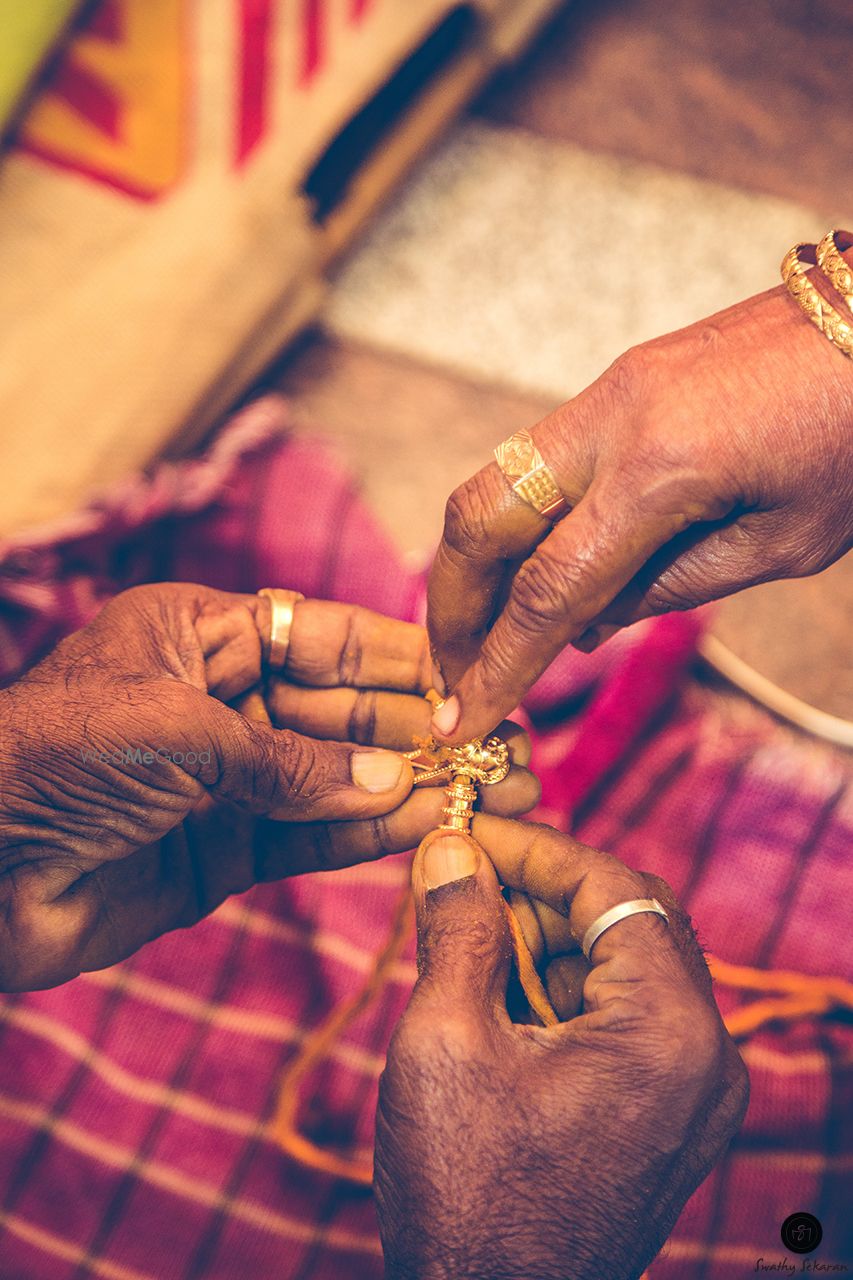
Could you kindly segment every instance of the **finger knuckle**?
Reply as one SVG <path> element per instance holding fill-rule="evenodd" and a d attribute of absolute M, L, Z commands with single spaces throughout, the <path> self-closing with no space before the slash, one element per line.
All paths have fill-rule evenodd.
<path fill-rule="evenodd" d="M 357 606 L 349 612 L 345 633 L 337 661 L 337 677 L 339 685 L 350 686 L 357 683 L 362 668 L 364 657 L 364 648 L 363 639 L 367 610 Z"/>
<path fill-rule="evenodd" d="M 375 856 L 384 856 L 396 851 L 397 845 L 390 825 L 385 814 L 379 814 L 369 820 L 369 832 L 368 847 L 375 851 Z"/>
<path fill-rule="evenodd" d="M 697 606 L 697 585 L 686 576 L 673 569 L 667 573 L 665 579 L 654 583 L 644 593 L 644 601 L 653 614 L 660 614 L 670 612 L 688 612 Z"/>
<path fill-rule="evenodd" d="M 290 799 L 298 807 L 307 807 L 328 785 L 328 770 L 322 757 L 311 740 L 283 729 L 277 736 L 277 743 L 280 765 L 286 781 Z"/>
<path fill-rule="evenodd" d="M 493 631 L 488 637 L 480 653 L 479 663 L 481 668 L 484 686 L 493 689 L 500 689 L 513 682 L 517 668 L 517 659 L 514 649 L 520 638 L 520 632 Z"/>
<path fill-rule="evenodd" d="M 348 741 L 361 745 L 372 745 L 375 740 L 378 698 L 378 693 L 374 690 L 356 693 L 352 706 L 347 726 L 347 735 Z"/>
<path fill-rule="evenodd" d="M 444 540 L 451 549 L 466 557 L 476 556 L 488 542 L 494 507 L 494 495 L 485 471 L 480 471 L 457 487 L 448 500 L 445 508 Z"/>
<path fill-rule="evenodd" d="M 474 1063 L 482 1052 L 482 1035 L 476 1021 L 462 1010 L 447 1007 L 444 1001 L 440 1005 L 424 1001 L 407 1014 L 400 1026 L 395 1046 L 395 1059 L 413 1070 L 442 1073 L 446 1067 Z"/>
<path fill-rule="evenodd" d="M 644 879 L 652 897 L 656 898 L 667 905 L 668 911 L 671 905 L 677 905 L 675 894 L 667 881 L 655 873 L 641 871 L 640 874 Z"/>
<path fill-rule="evenodd" d="M 534 637 L 563 620 L 567 612 L 567 599 L 582 580 L 583 575 L 579 566 L 561 563 L 541 551 L 518 570 L 512 596 L 507 606 L 507 619 L 524 637 Z"/>
<path fill-rule="evenodd" d="M 616 397 L 622 404 L 633 405 L 642 402 L 646 389 L 657 371 L 658 361 L 655 348 L 650 344 L 640 344 L 628 349 L 619 355 L 603 376 L 608 392 Z"/>

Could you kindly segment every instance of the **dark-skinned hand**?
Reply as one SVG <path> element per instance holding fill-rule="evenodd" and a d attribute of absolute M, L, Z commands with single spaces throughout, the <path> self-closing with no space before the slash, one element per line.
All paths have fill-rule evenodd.
<path fill-rule="evenodd" d="M 429 657 L 424 629 L 347 605 L 309 600 L 297 605 L 285 671 L 266 691 L 275 727 L 253 722 L 228 704 L 260 681 L 270 614 L 267 600 L 185 584 L 138 587 L 117 597 L 86 627 L 64 640 L 47 658 L 0 695 L 0 990 L 25 990 L 49 986 L 120 960 L 165 931 L 193 924 L 230 894 L 242 892 L 257 882 L 299 872 L 339 867 L 410 848 L 441 819 L 441 790 L 412 792 L 412 768 L 397 754 L 428 728 Z M 505 782 L 489 790 L 485 803 L 498 813 L 522 813 L 536 802 L 539 786 L 525 768 L 530 746 L 518 728 L 503 726 L 516 764 Z"/>
<path fill-rule="evenodd" d="M 653 614 L 696 606 L 766 580 L 814 574 L 844 554 L 853 543 L 853 364 L 815 329 L 782 287 L 760 295 L 686 329 L 636 347 L 617 360 L 594 384 L 539 423 L 531 433 L 573 510 L 554 526 L 518 497 L 493 461 L 455 491 L 448 502 L 444 532 L 430 578 L 428 628 L 444 683 L 455 694 L 433 718 L 436 735 L 454 743 L 486 732 L 512 710 L 559 651 L 571 641 L 587 651 L 617 628 Z"/>
<path fill-rule="evenodd" d="M 472 830 L 488 857 L 467 837 L 428 835 L 418 853 L 413 872 L 419 937 L 419 980 L 390 1046 L 377 1112 L 375 1186 L 388 1280 L 626 1280 L 637 1277 L 662 1245 L 685 1202 L 720 1156 L 743 1117 L 747 1096 L 746 1071 L 715 1006 L 708 972 L 688 921 L 666 885 L 548 828 L 479 815 Z M 529 895 L 521 922 L 545 973 L 549 994 L 564 1022 L 548 1028 L 511 1022 L 506 1001 L 511 946 L 497 877 L 517 894 Z M 579 952 L 578 940 L 601 913 L 622 901 L 657 895 L 670 916 L 636 915 L 612 927 L 593 945 L 591 967 Z"/>

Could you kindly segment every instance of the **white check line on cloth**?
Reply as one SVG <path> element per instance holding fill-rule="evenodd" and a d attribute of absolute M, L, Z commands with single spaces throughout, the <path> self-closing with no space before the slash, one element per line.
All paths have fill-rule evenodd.
<path fill-rule="evenodd" d="M 54 1116 L 43 1106 L 18 1101 L 0 1094 L 0 1114 L 28 1128 L 43 1128 L 67 1147 L 106 1166 L 124 1171 L 133 1168 L 135 1177 L 171 1195 L 182 1197 L 286 1240 L 312 1244 L 322 1237 L 323 1243 L 339 1250 L 382 1256 L 378 1237 L 329 1227 L 311 1227 L 254 1201 L 226 1197 L 217 1186 L 203 1182 L 161 1162 L 150 1160 L 140 1162 L 132 1149 L 91 1133 L 70 1120 Z"/>
<path fill-rule="evenodd" d="M 7 1024 L 46 1041 L 66 1053 L 76 1061 L 87 1060 L 87 1069 L 118 1093 L 154 1107 L 163 1107 L 210 1127 L 244 1136 L 252 1134 L 258 1126 L 257 1116 L 212 1102 L 193 1093 L 174 1089 L 160 1081 L 141 1077 L 127 1070 L 101 1050 L 92 1046 L 86 1038 L 57 1019 L 22 1005 L 8 1008 L 5 1018 Z"/>
<path fill-rule="evenodd" d="M 78 979 L 109 988 L 121 982 L 123 993 L 162 1009 L 166 1009 L 203 1022 L 251 1037 L 283 1043 L 302 1043 L 312 1028 L 300 1028 L 292 1020 L 279 1015 L 253 1011 L 226 1004 L 213 1004 L 171 985 L 135 972 L 128 974 L 116 969 L 105 969 L 84 974 Z M 342 1043 L 335 1048 L 334 1055 L 337 1061 L 355 1071 L 377 1077 L 384 1066 L 385 1056 Z"/>
<path fill-rule="evenodd" d="M 53 1257 L 77 1266 L 85 1261 L 89 1272 L 105 1280 L 157 1280 L 156 1276 L 113 1263 L 106 1259 L 91 1259 L 84 1248 L 73 1244 L 30 1222 L 16 1214 L 0 1211 L 0 1225 L 13 1235 Z"/>
<path fill-rule="evenodd" d="M 211 921 L 243 927 L 247 932 L 331 958 L 363 974 L 371 970 L 375 960 L 375 952 L 358 946 L 337 934 L 323 930 L 301 929 L 255 908 L 244 907 L 233 900 L 227 900 L 210 916 Z M 388 971 L 386 979 L 407 986 L 413 985 L 417 977 L 417 968 L 413 961 L 398 960 Z"/>

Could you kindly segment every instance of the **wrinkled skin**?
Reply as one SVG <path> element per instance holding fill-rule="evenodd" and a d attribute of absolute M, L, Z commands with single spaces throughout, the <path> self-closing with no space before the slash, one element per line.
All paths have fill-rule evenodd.
<path fill-rule="evenodd" d="M 617 628 L 651 615 L 695 606 L 767 580 L 812 574 L 826 568 L 853 545 L 853 365 L 814 328 L 783 288 L 746 301 L 700 323 L 630 350 L 586 390 L 539 423 L 532 435 L 574 510 L 553 526 L 517 497 L 493 461 L 460 487 L 448 501 L 444 534 L 430 577 L 428 628 L 446 685 L 456 696 L 434 723 L 437 735 L 451 742 L 484 733 L 511 711 L 558 652 L 571 641 L 588 651 Z"/>
<path fill-rule="evenodd" d="M 405 749 L 428 728 L 429 653 L 424 630 L 347 605 L 310 601 L 297 605 L 285 677 L 272 680 L 267 693 L 276 729 L 247 719 L 227 704 L 260 681 L 269 617 L 267 600 L 182 583 L 135 588 L 114 599 L 88 626 L 64 640 L 49 657 L 0 695 L 0 990 L 27 990 L 61 983 L 83 971 L 111 965 L 164 931 L 191 925 L 225 899 L 255 883 L 298 872 L 339 867 L 411 847 L 440 820 L 441 791 L 411 792 L 412 770 L 399 756 L 390 757 L 392 779 L 383 792 L 355 783 L 361 745 Z M 486 800 L 495 813 L 523 813 L 537 801 L 538 785 L 518 763 Z M 520 730 L 504 726 L 514 759 L 525 765 L 530 747 Z M 124 754 L 138 750 L 153 753 L 148 763 Z M 198 761 L 174 759 L 194 751 Z"/>
<path fill-rule="evenodd" d="M 376 1196 L 389 1280 L 621 1280 L 637 1277 L 661 1246 L 685 1202 L 718 1159 L 742 1119 L 747 1099 L 746 1071 L 715 1006 L 707 970 L 689 924 L 667 886 L 548 828 L 476 817 L 473 833 L 486 851 L 475 873 L 438 887 L 429 859 L 437 838 L 428 836 L 413 868 L 419 933 L 419 980 L 390 1047 L 377 1113 Z M 552 1028 L 512 1023 L 506 1009 L 509 940 L 494 866 L 503 883 L 532 897 L 523 922 L 547 975 L 549 994 L 564 1021 Z M 671 921 L 639 914 L 611 928 L 593 947 L 591 968 L 579 953 L 577 940 L 596 917 L 615 903 L 653 894 L 663 901 Z"/>

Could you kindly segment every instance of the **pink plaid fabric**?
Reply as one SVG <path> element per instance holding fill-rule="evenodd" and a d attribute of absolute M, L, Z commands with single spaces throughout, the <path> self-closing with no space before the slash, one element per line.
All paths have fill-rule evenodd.
<path fill-rule="evenodd" d="M 379 1280 L 382 1266 L 370 1193 L 303 1169 L 282 1155 L 266 1134 L 281 1071 L 307 1031 L 359 985 L 386 933 L 409 869 L 400 857 L 344 872 L 309 876 L 255 888 L 188 932 L 165 936 L 122 964 L 51 991 L 0 999 L 0 1277 L 4 1280 L 243 1280 Z M 539 816 L 668 879 L 692 913 L 708 949 L 731 962 L 850 976 L 847 853 L 853 821 L 850 759 L 787 733 L 759 712 L 697 680 L 694 656 L 700 619 L 678 616 L 636 628 L 591 657 L 564 654 L 525 704 L 544 790 Z M 161 469 L 63 526 L 0 548 L 0 668 L 8 680 L 118 590 L 141 581 L 186 579 L 242 591 L 279 581 L 316 596 L 351 599 L 402 617 L 417 616 L 423 582 L 403 569 L 340 469 L 312 445 L 285 436 L 285 407 L 272 397 L 244 410 L 202 460 Z M 747 1122 L 726 1160 L 694 1196 L 651 1274 L 654 1280 L 726 1280 L 782 1256 L 779 1225 L 795 1209 L 815 1212 L 825 1227 L 820 1262 L 853 1263 L 849 1223 L 853 1030 L 841 1019 L 761 1031 L 744 1048 L 754 1086 Z M 376 1085 L 391 1030 L 405 1005 L 415 974 L 411 941 L 381 996 L 309 1081 L 304 1129 L 322 1141 L 358 1148 L 370 1144 Z M 744 997 L 720 990 L 724 1010 Z"/>

